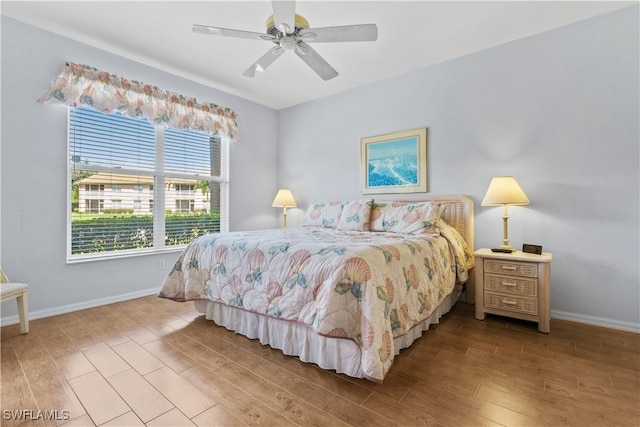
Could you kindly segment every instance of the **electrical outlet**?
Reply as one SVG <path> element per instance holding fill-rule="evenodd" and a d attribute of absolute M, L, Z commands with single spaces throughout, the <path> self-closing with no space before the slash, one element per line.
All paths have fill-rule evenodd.
<path fill-rule="evenodd" d="M 165 260 L 162 260 L 162 259 L 158 261 L 158 269 L 161 270 L 165 269 Z"/>

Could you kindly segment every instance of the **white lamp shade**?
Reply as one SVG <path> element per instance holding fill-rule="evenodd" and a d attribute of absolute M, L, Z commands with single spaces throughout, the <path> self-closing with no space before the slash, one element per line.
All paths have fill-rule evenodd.
<path fill-rule="evenodd" d="M 481 203 L 482 206 L 515 205 L 525 205 L 529 204 L 529 200 L 513 176 L 493 177 L 484 198 Z"/>
<path fill-rule="evenodd" d="M 272 207 L 297 207 L 297 205 L 290 190 L 286 189 L 280 189 L 277 194 L 274 200 L 273 199 Z"/>

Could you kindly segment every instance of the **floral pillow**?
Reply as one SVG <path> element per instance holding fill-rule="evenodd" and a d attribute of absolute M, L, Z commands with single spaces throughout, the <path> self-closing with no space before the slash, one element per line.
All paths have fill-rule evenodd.
<path fill-rule="evenodd" d="M 367 200 L 355 200 L 345 201 L 343 204 L 343 210 L 337 228 L 343 230 L 370 231 L 370 220 L 371 210 L 373 203 L 372 198 Z"/>
<path fill-rule="evenodd" d="M 436 202 L 418 202 L 420 203 L 389 201 L 390 202 L 379 201 L 374 204 L 371 219 L 371 231 L 380 231 L 419 234 L 439 234 L 438 221 L 446 205 Z"/>
<path fill-rule="evenodd" d="M 337 227 L 341 217 L 343 208 L 343 201 L 325 201 L 323 202 L 316 202 L 310 205 L 307 210 L 303 222 L 303 226 L 313 226 L 327 228 L 335 228 Z"/>

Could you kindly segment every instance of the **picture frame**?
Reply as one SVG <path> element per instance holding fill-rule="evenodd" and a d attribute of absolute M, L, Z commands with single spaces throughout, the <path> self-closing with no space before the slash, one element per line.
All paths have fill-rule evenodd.
<path fill-rule="evenodd" d="M 369 137 L 361 138 L 361 194 L 406 193 L 414 193 L 427 192 L 427 127 L 402 131 Z"/>

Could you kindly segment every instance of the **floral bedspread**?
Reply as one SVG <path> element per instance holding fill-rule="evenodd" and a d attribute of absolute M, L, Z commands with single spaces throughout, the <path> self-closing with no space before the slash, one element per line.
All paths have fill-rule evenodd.
<path fill-rule="evenodd" d="M 393 233 L 349 231 L 327 228 L 303 227 L 293 229 L 238 232 L 204 235 L 193 241 L 179 257 L 160 290 L 159 296 L 179 301 L 205 299 L 259 313 L 308 325 L 321 335 L 352 339 L 362 348 L 362 371 L 371 379 L 382 380 L 393 362 L 394 353 L 393 338 L 404 334 L 415 325 L 428 317 L 453 290 L 456 280 L 467 281 L 469 250 L 460 250 L 460 241 L 449 244 L 450 237 Z"/>

